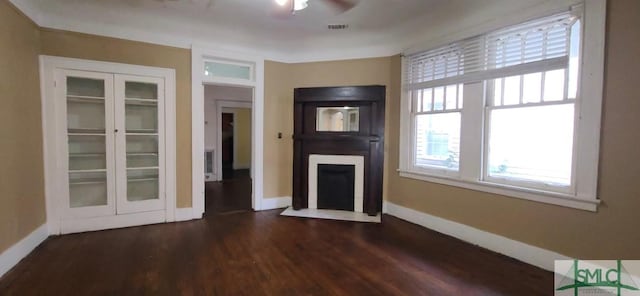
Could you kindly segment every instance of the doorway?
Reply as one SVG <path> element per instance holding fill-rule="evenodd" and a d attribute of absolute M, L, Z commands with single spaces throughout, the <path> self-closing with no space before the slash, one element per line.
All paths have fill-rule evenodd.
<path fill-rule="evenodd" d="M 247 211 L 252 209 L 252 158 L 252 114 L 253 88 L 219 85 L 205 85 L 205 151 L 213 157 L 208 157 L 206 167 L 211 168 L 205 181 L 205 214 L 226 214 L 241 211 Z"/>

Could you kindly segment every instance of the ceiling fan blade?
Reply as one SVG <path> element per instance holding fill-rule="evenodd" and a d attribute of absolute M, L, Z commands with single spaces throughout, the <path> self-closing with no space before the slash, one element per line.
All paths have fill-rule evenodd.
<path fill-rule="evenodd" d="M 328 3 L 333 7 L 337 9 L 341 12 L 345 12 L 353 8 L 357 3 L 356 1 L 352 0 L 323 0 Z"/>

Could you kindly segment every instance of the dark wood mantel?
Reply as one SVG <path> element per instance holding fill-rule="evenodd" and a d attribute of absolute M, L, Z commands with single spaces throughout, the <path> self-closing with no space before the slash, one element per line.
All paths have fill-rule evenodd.
<path fill-rule="evenodd" d="M 294 129 L 293 206 L 296 210 L 308 207 L 308 175 L 309 155 L 314 154 L 341 155 L 359 155 L 364 157 L 364 184 L 363 211 L 370 215 L 375 215 L 382 210 L 382 193 L 384 150 L 385 86 L 370 86 L 298 88 L 294 90 Z M 359 132 L 324 132 L 316 131 L 316 108 L 321 107 L 341 107 L 344 106 L 359 106 Z"/>

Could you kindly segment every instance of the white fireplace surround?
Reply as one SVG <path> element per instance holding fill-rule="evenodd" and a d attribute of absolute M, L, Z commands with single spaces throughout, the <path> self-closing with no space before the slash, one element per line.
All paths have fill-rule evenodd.
<path fill-rule="evenodd" d="M 364 175 L 364 156 L 356 155 L 328 155 L 312 154 L 309 156 L 308 175 L 308 209 L 317 209 L 318 169 L 318 164 L 341 165 L 355 165 L 354 204 L 354 212 L 363 213 L 363 207 Z"/>

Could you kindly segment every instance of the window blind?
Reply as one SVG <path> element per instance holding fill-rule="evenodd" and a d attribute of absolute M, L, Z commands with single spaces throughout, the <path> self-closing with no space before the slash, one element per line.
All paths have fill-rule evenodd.
<path fill-rule="evenodd" d="M 513 75 L 524 74 L 566 68 L 569 62 L 571 27 L 579 18 L 574 9 L 570 11 L 505 28 L 463 40 L 435 49 L 408 55 L 405 60 L 405 87 L 409 90 L 421 89 L 445 85 L 479 81 Z"/>

